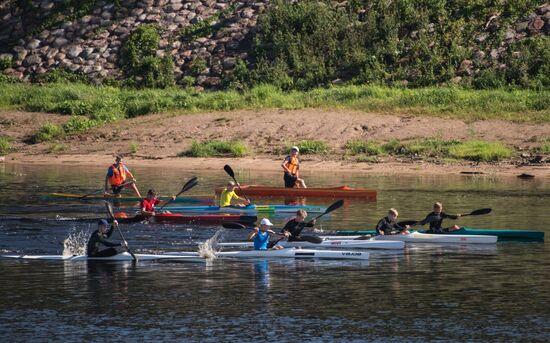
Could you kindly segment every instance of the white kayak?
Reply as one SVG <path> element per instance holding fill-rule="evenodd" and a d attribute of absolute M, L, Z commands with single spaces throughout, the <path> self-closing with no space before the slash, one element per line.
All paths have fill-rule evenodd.
<path fill-rule="evenodd" d="M 381 235 L 371 238 L 374 240 L 379 240 L 394 241 L 399 240 L 408 243 L 448 243 L 471 244 L 492 244 L 496 243 L 498 238 L 497 236 L 481 235 L 451 235 L 431 234 L 416 232 L 408 234 L 388 235 Z"/>
<path fill-rule="evenodd" d="M 369 260 L 369 253 L 358 251 L 347 251 L 325 250 L 304 249 L 290 248 L 284 248 L 286 249 L 274 250 L 251 250 L 229 251 L 215 252 L 217 258 L 241 258 L 245 259 L 252 258 L 306 258 L 327 259 L 340 260 L 344 259 L 363 260 Z M 198 256 L 198 253 L 188 252 L 171 252 L 170 255 Z"/>
<path fill-rule="evenodd" d="M 294 242 L 284 241 L 279 241 L 278 245 L 285 247 L 302 247 L 311 248 L 315 247 L 326 248 L 335 248 L 358 249 L 386 249 L 391 250 L 404 249 L 405 242 L 399 241 L 388 241 L 366 240 L 349 240 L 325 240 L 320 243 L 313 243 L 305 241 Z M 253 247 L 253 242 L 225 242 L 223 243 L 217 243 L 218 246 L 225 247 Z"/>
<path fill-rule="evenodd" d="M 66 261 L 133 261 L 132 257 L 127 251 L 114 256 L 108 257 L 89 257 L 85 255 L 8 255 L 0 255 L 4 258 L 32 260 L 43 260 Z M 206 262 L 206 260 L 198 255 L 190 256 L 167 254 L 156 255 L 154 254 L 135 254 L 136 258 L 140 261 L 163 260 L 173 260 L 193 262 Z"/>

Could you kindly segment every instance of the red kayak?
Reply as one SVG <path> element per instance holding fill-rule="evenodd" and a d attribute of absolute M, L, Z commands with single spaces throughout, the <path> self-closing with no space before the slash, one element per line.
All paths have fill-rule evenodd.
<path fill-rule="evenodd" d="M 152 217 L 146 217 L 141 215 L 137 215 L 133 217 L 129 217 L 124 213 L 117 213 L 115 216 L 118 221 L 124 223 L 139 222 L 147 220 L 151 223 L 163 223 L 186 224 L 215 224 L 229 222 L 247 224 L 251 224 L 257 221 L 257 216 L 252 216 L 229 214 L 219 214 L 197 215 L 169 214 L 158 214 Z"/>

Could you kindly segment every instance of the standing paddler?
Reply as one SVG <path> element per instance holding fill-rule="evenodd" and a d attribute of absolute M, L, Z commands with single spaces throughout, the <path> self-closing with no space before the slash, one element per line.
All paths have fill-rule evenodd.
<path fill-rule="evenodd" d="M 461 214 L 448 214 L 443 211 L 443 206 L 441 202 L 436 202 L 433 207 L 433 211 L 426 216 L 426 218 L 418 223 L 420 225 L 424 225 L 429 223 L 429 229 L 426 233 L 442 233 L 457 230 L 461 228 L 457 225 L 454 225 L 451 227 L 443 229 L 441 228 L 443 220 L 447 218 L 456 220 L 462 216 Z"/>
<path fill-rule="evenodd" d="M 114 220 L 112 225 L 109 225 L 108 221 L 102 218 L 98 223 L 98 229 L 92 233 L 87 243 L 87 257 L 108 257 L 113 256 L 118 254 L 120 252 L 114 247 L 124 247 L 127 251 L 128 247 L 126 240 L 121 243 L 116 243 L 106 240 L 112 235 L 115 225 L 118 225 L 118 221 Z"/>
<path fill-rule="evenodd" d="M 281 166 L 284 171 L 284 179 L 285 187 L 288 188 L 298 187 L 299 188 L 307 188 L 303 179 L 299 178 L 299 167 L 300 163 L 298 158 L 299 150 L 298 146 L 292 146 L 290 155 L 286 156 Z"/>
<path fill-rule="evenodd" d="M 123 156 L 117 155 L 115 159 L 115 163 L 109 167 L 105 179 L 104 192 L 105 196 L 112 196 L 108 191 L 108 187 L 110 183 L 112 194 L 119 196 L 124 187 L 129 185 L 132 189 L 137 197 L 141 198 L 141 195 L 136 185 L 136 180 L 133 175 L 125 165 L 121 161 Z M 127 182 L 126 181 L 129 176 L 130 180 L 131 181 Z"/>

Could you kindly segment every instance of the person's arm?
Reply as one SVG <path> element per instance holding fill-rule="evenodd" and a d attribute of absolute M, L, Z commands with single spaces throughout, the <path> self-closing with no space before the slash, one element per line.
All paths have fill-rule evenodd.
<path fill-rule="evenodd" d="M 312 220 L 314 221 L 304 223 L 304 227 L 314 227 L 314 226 L 316 223 L 316 219 Z"/>
<path fill-rule="evenodd" d="M 166 200 L 158 200 L 158 203 L 155 204 L 158 205 L 162 206 L 166 204 L 171 201 L 174 201 L 176 198 L 176 196 L 172 196 L 170 199 Z"/>
<path fill-rule="evenodd" d="M 461 214 L 455 214 L 457 215 L 451 214 L 441 213 L 441 217 L 443 218 L 447 218 L 455 220 L 461 217 Z"/>
<path fill-rule="evenodd" d="M 290 161 L 291 160 L 287 157 L 286 157 L 281 165 L 285 173 L 291 174 L 290 170 L 288 169 L 287 165 Z"/>
<path fill-rule="evenodd" d="M 433 215 L 432 214 L 428 214 L 425 219 L 424 219 L 415 225 L 419 225 L 423 226 L 423 225 L 431 223 L 433 221 L 440 220 Z"/>
<path fill-rule="evenodd" d="M 282 233 L 278 233 L 272 230 L 268 230 L 267 232 L 272 235 L 279 237 L 286 237 L 290 234 L 288 232 Z"/>
<path fill-rule="evenodd" d="M 248 235 L 247 240 L 251 240 L 256 236 L 259 231 L 259 228 L 257 227 L 255 227 L 252 232 Z"/>
<path fill-rule="evenodd" d="M 124 166 L 125 171 L 128 176 L 129 176 L 131 180 L 129 181 L 134 182 L 136 182 L 137 181 L 134 176 L 126 166 Z"/>
<path fill-rule="evenodd" d="M 376 226 L 376 230 L 377 234 L 382 235 L 386 234 L 384 233 L 385 221 L 385 217 L 378 222 Z"/>
<path fill-rule="evenodd" d="M 104 192 L 105 194 L 109 194 L 108 192 L 109 176 L 109 170 L 105 177 L 104 188 Z"/>

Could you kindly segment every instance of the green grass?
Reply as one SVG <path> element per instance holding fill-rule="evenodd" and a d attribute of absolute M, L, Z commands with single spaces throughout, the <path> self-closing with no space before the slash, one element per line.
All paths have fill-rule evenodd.
<path fill-rule="evenodd" d="M 130 144 L 130 150 L 131 154 L 135 154 L 137 153 L 139 149 L 139 145 L 137 143 L 133 142 L 131 143 Z"/>
<path fill-rule="evenodd" d="M 0 136 L 0 156 L 5 155 L 11 150 L 11 145 L 8 138 Z"/>
<path fill-rule="evenodd" d="M 33 142 L 37 143 L 41 142 L 50 141 L 59 137 L 63 135 L 64 133 L 63 128 L 55 124 L 51 123 L 48 122 L 41 126 L 37 133 L 32 138 Z"/>
<path fill-rule="evenodd" d="M 537 149 L 537 151 L 543 154 L 550 154 L 550 138 L 547 138 Z"/>
<path fill-rule="evenodd" d="M 500 161 L 500 160 L 508 158 L 512 156 L 513 152 L 512 150 L 500 143 L 496 142 L 474 141 L 469 141 L 452 146 L 449 150 L 449 156 L 453 158 L 484 162 Z"/>
<path fill-rule="evenodd" d="M 285 153 L 291 152 L 290 151 L 293 145 L 299 147 L 300 154 L 325 154 L 330 150 L 328 146 L 325 142 L 318 140 L 303 140 L 296 143 L 290 143 L 286 144 L 285 149 Z"/>
<path fill-rule="evenodd" d="M 51 153 L 57 153 L 65 151 L 68 149 L 67 145 L 59 143 L 51 143 L 48 148 L 48 152 Z"/>
<path fill-rule="evenodd" d="M 183 152 L 177 155 L 181 157 L 185 156 L 192 157 L 241 157 L 247 155 L 248 149 L 244 143 L 239 141 L 228 141 L 210 140 L 208 141 L 200 142 L 194 141 L 190 149 Z"/>
<path fill-rule="evenodd" d="M 382 144 L 371 141 L 351 140 L 344 147 L 347 155 L 358 156 L 355 161 L 362 162 L 370 162 L 374 158 L 382 155 L 431 157 L 443 159 L 458 159 L 487 162 L 498 161 L 512 156 L 514 152 L 509 148 L 500 143 L 474 140 L 467 141 L 451 140 L 444 140 L 437 138 L 429 138 L 425 139 L 420 139 L 407 142 L 394 140 Z"/>

